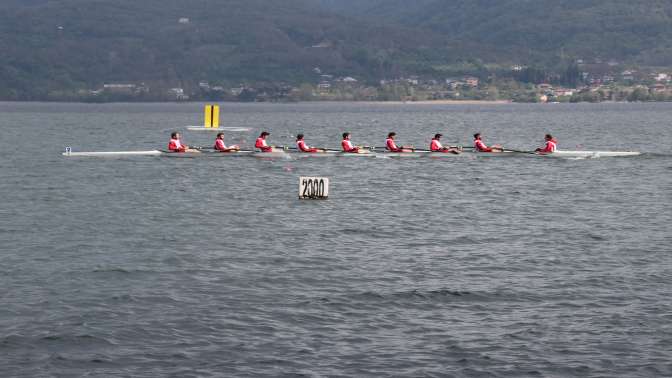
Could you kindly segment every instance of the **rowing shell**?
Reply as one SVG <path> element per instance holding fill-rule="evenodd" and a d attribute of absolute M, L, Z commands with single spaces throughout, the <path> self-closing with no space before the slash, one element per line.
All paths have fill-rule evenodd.
<path fill-rule="evenodd" d="M 423 151 L 393 153 L 395 152 L 374 152 L 368 151 L 360 153 L 347 153 L 336 151 L 310 153 L 282 151 L 262 152 L 245 150 L 241 151 L 221 152 L 210 150 L 178 153 L 162 150 L 128 151 L 105 151 L 75 152 L 67 150 L 62 155 L 69 157 L 113 157 L 136 156 L 162 156 L 184 158 L 207 157 L 224 157 L 251 156 L 265 158 L 313 157 L 371 157 L 410 158 L 429 157 L 433 158 L 454 157 L 461 156 L 450 153 L 442 153 Z M 494 153 L 464 151 L 462 155 L 497 157 L 527 156 L 549 158 L 590 158 L 613 157 L 625 157 L 640 156 L 641 152 L 629 151 L 558 151 L 548 154 L 538 154 L 533 152 L 515 151 L 509 151 Z"/>

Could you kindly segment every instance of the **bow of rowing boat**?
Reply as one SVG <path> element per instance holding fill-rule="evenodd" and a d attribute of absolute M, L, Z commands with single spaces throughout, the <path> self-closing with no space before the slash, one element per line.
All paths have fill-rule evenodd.
<path fill-rule="evenodd" d="M 144 151 L 101 151 L 79 152 L 66 151 L 62 155 L 69 157 L 104 157 L 127 156 L 155 156 L 162 155 L 164 152 L 157 150 L 148 150 Z"/>

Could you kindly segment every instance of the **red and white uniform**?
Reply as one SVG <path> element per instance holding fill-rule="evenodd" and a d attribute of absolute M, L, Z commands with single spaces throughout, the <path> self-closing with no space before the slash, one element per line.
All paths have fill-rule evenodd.
<path fill-rule="evenodd" d="M 552 139 L 548 141 L 547 140 L 544 148 L 539 150 L 540 153 L 552 153 L 556 151 L 557 147 L 557 140 L 553 139 Z"/>
<path fill-rule="evenodd" d="M 186 147 L 184 147 L 179 139 L 171 139 L 168 145 L 168 150 L 172 152 L 184 152 L 186 151 Z"/>
<path fill-rule="evenodd" d="M 343 139 L 341 143 L 342 144 L 342 148 L 344 152 L 358 152 L 358 148 L 355 147 L 349 139 Z"/>
<path fill-rule="evenodd" d="M 430 151 L 435 152 L 443 152 L 444 150 L 444 148 L 438 139 L 432 139 L 430 146 Z"/>
<path fill-rule="evenodd" d="M 261 150 L 263 152 L 270 152 L 272 151 L 272 147 L 268 146 L 265 139 L 260 137 L 258 139 L 257 137 L 255 144 L 255 148 L 257 148 Z"/>
<path fill-rule="evenodd" d="M 401 152 L 402 150 L 402 149 L 397 147 L 395 141 L 391 138 L 387 138 L 386 143 L 386 149 L 392 152 Z"/>
<path fill-rule="evenodd" d="M 217 139 L 214 146 L 214 149 L 220 151 L 228 150 L 228 147 L 227 147 L 222 139 Z"/>
<path fill-rule="evenodd" d="M 492 152 L 492 148 L 488 147 L 483 141 L 479 139 L 475 139 L 474 142 L 474 146 L 477 151 L 482 152 Z"/>
<path fill-rule="evenodd" d="M 297 143 L 297 148 L 302 152 L 306 152 L 313 153 L 318 151 L 318 149 L 316 148 L 311 148 L 307 146 L 304 140 L 299 140 L 295 143 Z"/>

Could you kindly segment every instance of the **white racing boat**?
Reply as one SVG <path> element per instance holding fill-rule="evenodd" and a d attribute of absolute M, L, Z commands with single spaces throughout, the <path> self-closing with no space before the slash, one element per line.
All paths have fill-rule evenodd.
<path fill-rule="evenodd" d="M 63 152 L 63 156 L 70 157 L 112 157 L 135 156 L 158 156 L 163 154 L 163 152 L 158 150 L 134 151 L 99 151 L 77 152 L 72 151 L 67 147 L 65 152 Z"/>
<path fill-rule="evenodd" d="M 118 157 L 141 156 L 160 156 L 180 158 L 219 157 L 233 157 L 248 156 L 266 158 L 301 158 L 324 157 L 367 157 L 390 158 L 420 158 L 424 157 L 435 158 L 444 158 L 464 156 L 503 157 L 516 157 L 567 158 L 583 158 L 624 157 L 640 156 L 641 152 L 631 151 L 559 151 L 549 154 L 540 154 L 530 151 L 522 151 L 512 150 L 494 153 L 469 151 L 464 151 L 460 154 L 444 153 L 424 151 L 404 152 L 371 151 L 365 150 L 359 153 L 346 153 L 334 150 L 323 152 L 307 153 L 294 150 L 278 150 L 270 152 L 264 152 L 245 150 L 229 152 L 220 152 L 210 149 L 206 149 L 189 152 L 172 152 L 164 150 L 114 151 L 101 151 L 75 152 L 68 146 L 62 156 L 69 157 Z"/>

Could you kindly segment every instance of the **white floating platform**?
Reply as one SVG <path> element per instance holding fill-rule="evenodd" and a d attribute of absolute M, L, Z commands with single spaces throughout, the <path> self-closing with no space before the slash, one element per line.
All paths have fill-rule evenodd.
<path fill-rule="evenodd" d="M 225 131 L 236 132 L 244 132 L 251 131 L 251 128 L 239 127 L 214 127 L 194 126 L 186 126 L 187 131 L 202 131 L 221 132 Z"/>

